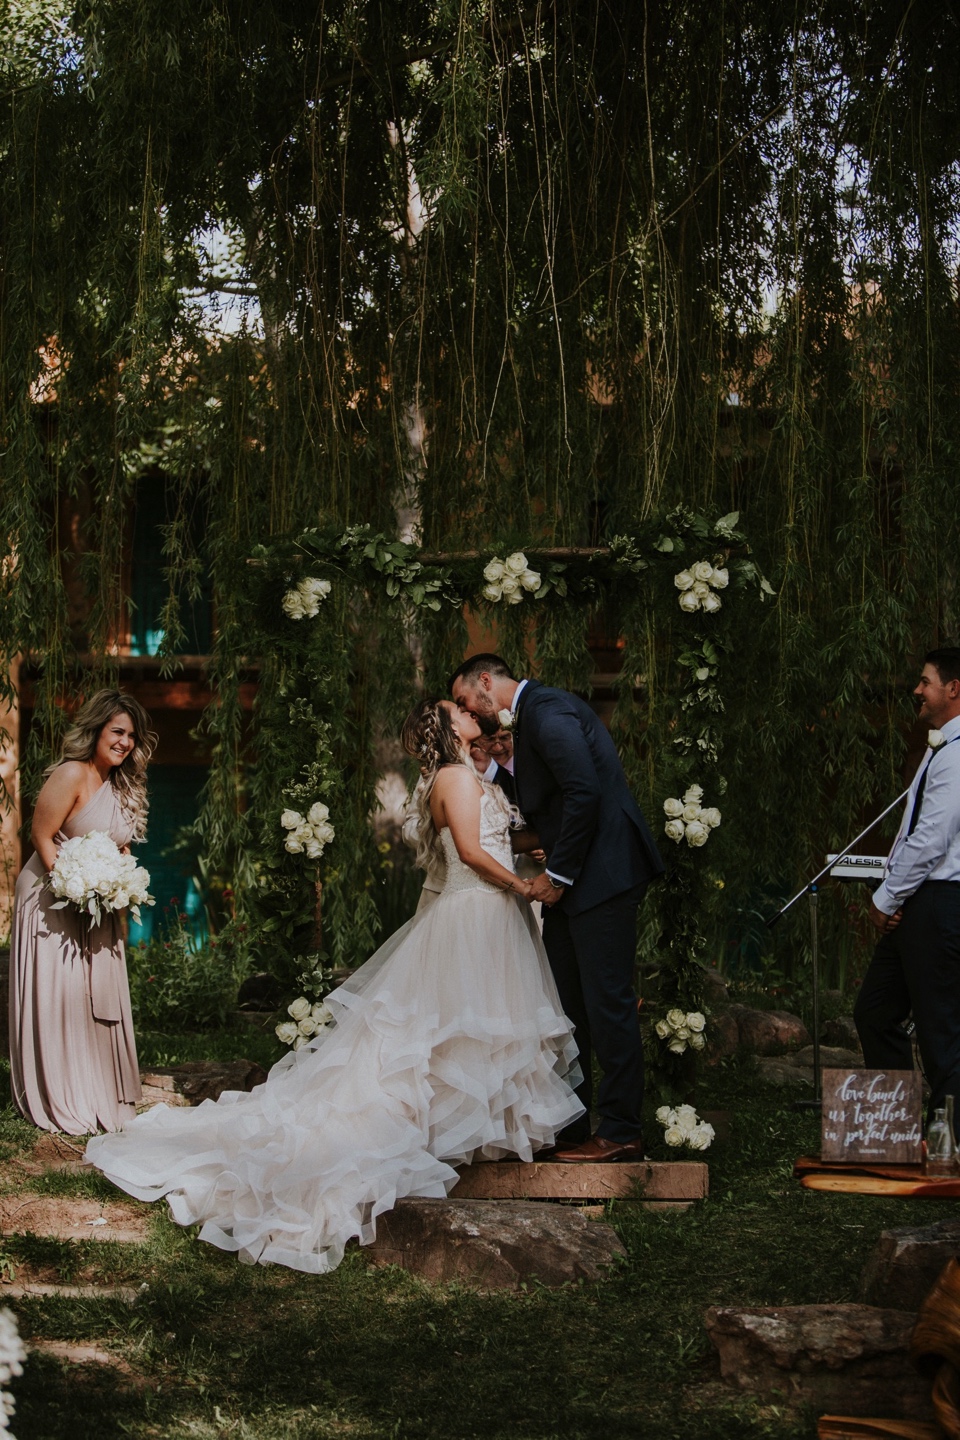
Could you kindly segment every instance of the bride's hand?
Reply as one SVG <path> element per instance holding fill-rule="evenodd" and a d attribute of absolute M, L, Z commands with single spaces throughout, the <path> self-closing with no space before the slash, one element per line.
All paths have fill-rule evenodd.
<path fill-rule="evenodd" d="M 515 884 L 514 888 L 519 897 L 529 903 L 532 901 L 532 882 L 528 880 L 518 880 Z"/>

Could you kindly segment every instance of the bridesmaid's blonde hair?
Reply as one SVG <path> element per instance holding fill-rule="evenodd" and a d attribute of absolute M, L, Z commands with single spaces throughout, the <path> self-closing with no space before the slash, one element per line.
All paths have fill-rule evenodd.
<path fill-rule="evenodd" d="M 150 727 L 150 719 L 144 708 L 134 697 L 119 690 L 103 689 L 91 696 L 77 713 L 63 740 L 59 759 L 46 769 L 46 776 L 66 761 L 89 762 L 93 757 L 101 734 L 105 726 L 119 714 L 126 714 L 132 722 L 134 734 L 134 747 L 121 764 L 113 768 L 110 778 L 124 812 L 134 825 L 134 838 L 141 839 L 145 836 L 148 805 L 146 783 L 147 766 L 156 746 L 158 737 Z"/>

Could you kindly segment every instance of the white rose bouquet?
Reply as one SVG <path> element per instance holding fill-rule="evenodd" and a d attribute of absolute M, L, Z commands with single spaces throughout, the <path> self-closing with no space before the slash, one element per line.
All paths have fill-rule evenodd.
<path fill-rule="evenodd" d="M 667 1042 L 667 1047 L 670 1052 L 678 1055 L 684 1053 L 688 1047 L 698 1051 L 703 1049 L 706 1043 L 705 1028 L 706 1024 L 704 1015 L 699 1012 L 684 1012 L 677 1007 L 667 1012 L 666 1017 L 656 1023 L 655 1030 L 658 1037 Z"/>
<path fill-rule="evenodd" d="M 704 1151 L 709 1147 L 715 1137 L 715 1130 L 709 1123 L 698 1119 L 695 1107 L 684 1104 L 674 1108 L 662 1106 L 655 1112 L 657 1121 L 664 1126 L 664 1138 L 667 1145 L 673 1147 L 687 1146 L 694 1151 Z"/>
<path fill-rule="evenodd" d="M 727 588 L 729 581 L 728 569 L 713 566 L 709 561 L 699 561 L 688 569 L 681 570 L 674 576 L 674 584 L 680 592 L 679 599 L 680 608 L 688 614 L 701 609 L 707 613 L 716 613 L 721 607 L 721 600 L 716 591 Z"/>
<path fill-rule="evenodd" d="M 706 844 L 712 830 L 721 824 L 721 812 L 715 807 L 701 807 L 704 791 L 700 785 L 691 785 L 680 799 L 671 797 L 664 801 L 663 808 L 667 818 L 663 832 L 677 844 L 684 840 L 692 848 L 699 848 Z"/>
<path fill-rule="evenodd" d="M 296 587 L 286 592 L 281 602 L 284 612 L 290 619 L 297 620 L 314 617 L 318 614 L 320 603 L 330 594 L 332 587 L 329 580 L 307 577 L 299 582 Z"/>
<path fill-rule="evenodd" d="M 287 832 L 284 844 L 285 851 L 292 854 L 305 853 L 309 859 L 319 859 L 325 847 L 335 837 L 335 830 L 329 823 L 329 808 L 321 802 L 315 802 L 305 816 L 292 809 L 286 809 L 281 813 L 280 824 Z"/>
<path fill-rule="evenodd" d="M 300 996 L 286 1008 L 291 1019 L 276 1025 L 275 1032 L 278 1039 L 298 1051 L 314 1036 L 333 1022 L 334 1014 L 324 1002 L 313 1003 L 304 996 Z"/>
<path fill-rule="evenodd" d="M 131 855 L 122 853 L 110 836 L 100 831 L 94 831 L 66 840 L 61 846 L 47 882 L 57 900 L 51 908 L 58 909 L 73 905 L 82 913 L 89 914 L 99 925 L 103 911 L 114 912 L 129 908 L 134 919 L 139 922 L 141 905 L 153 906 L 155 899 L 148 891 L 151 876 Z"/>
<path fill-rule="evenodd" d="M 526 556 L 521 552 L 515 552 L 502 560 L 494 556 L 484 569 L 484 578 L 487 582 L 483 589 L 483 596 L 494 604 L 503 601 L 509 604 L 520 604 L 526 593 L 534 594 L 541 589 L 541 574 L 529 568 Z"/>

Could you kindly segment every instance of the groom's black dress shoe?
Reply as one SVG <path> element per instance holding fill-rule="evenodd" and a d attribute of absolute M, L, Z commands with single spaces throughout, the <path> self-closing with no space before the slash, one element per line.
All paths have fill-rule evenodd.
<path fill-rule="evenodd" d="M 645 1159 L 642 1138 L 627 1142 L 614 1142 L 599 1136 L 594 1136 L 575 1148 L 559 1151 L 553 1158 L 562 1163 L 605 1163 L 639 1161 Z"/>

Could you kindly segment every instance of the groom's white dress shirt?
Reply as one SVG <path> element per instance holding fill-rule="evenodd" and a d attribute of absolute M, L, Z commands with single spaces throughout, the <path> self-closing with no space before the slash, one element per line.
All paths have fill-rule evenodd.
<path fill-rule="evenodd" d="M 884 880 L 873 896 L 873 903 L 883 914 L 894 915 L 925 881 L 960 882 L 960 717 L 955 717 L 940 728 L 946 744 L 935 750 L 928 750 L 910 787 L 900 828 L 886 862 Z M 912 834 L 908 834 L 918 788 L 925 771 L 927 775 L 918 818 Z"/>
<path fill-rule="evenodd" d="M 515 719 L 520 694 L 528 682 L 525 678 L 519 682 L 511 703 L 511 713 Z M 547 867 L 545 872 L 548 877 L 558 882 L 558 884 L 569 887 L 574 883 L 571 880 L 558 874 Z M 516 758 L 516 749 L 514 752 L 514 765 Z M 513 772 L 513 765 L 510 770 Z"/>

